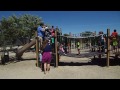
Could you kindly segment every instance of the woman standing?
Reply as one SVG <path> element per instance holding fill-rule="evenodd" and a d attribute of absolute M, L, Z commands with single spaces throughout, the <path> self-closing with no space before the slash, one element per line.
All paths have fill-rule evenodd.
<path fill-rule="evenodd" d="M 49 40 L 45 40 L 43 43 L 42 48 L 43 52 L 42 59 L 42 63 L 44 63 L 44 73 L 45 75 L 47 70 L 48 72 L 50 69 L 50 63 L 52 59 L 52 54 L 51 56 L 52 52 L 52 49 L 50 43 L 50 41 Z"/>

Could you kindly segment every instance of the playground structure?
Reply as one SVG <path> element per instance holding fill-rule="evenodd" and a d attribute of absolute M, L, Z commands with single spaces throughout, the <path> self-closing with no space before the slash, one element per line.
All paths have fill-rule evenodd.
<path fill-rule="evenodd" d="M 23 47 L 15 50 L 15 53 L 16 55 L 15 55 L 15 60 L 21 60 L 22 58 L 21 58 L 23 54 L 26 50 L 29 50 L 32 46 L 35 46 L 36 49 L 35 50 L 36 50 L 36 66 L 38 67 L 39 66 L 39 50 L 40 50 L 40 47 L 39 47 L 39 42 L 42 42 L 38 40 L 37 31 L 35 32 L 35 38 L 31 42 L 26 43 L 25 45 L 22 46 Z M 54 44 L 55 47 L 53 48 L 54 50 L 53 50 L 53 55 L 56 57 L 54 59 L 58 59 L 58 51 L 57 51 L 57 31 L 55 31 Z M 2 54 L 2 56 L 1 56 L 1 61 L 4 61 L 6 58 L 5 58 L 6 57 L 4 53 Z M 58 66 L 58 63 L 56 61 L 58 61 L 58 60 L 54 60 L 54 61 L 52 61 L 54 64 L 55 67 L 57 67 Z M 2 51 L 0 52 L 4 52 L 5 50 Z M 7 50 L 7 51 L 10 51 L 10 50 Z M 7 58 L 9 55 L 7 55 Z M 9 59 L 9 58 L 8 58 Z M 9 61 L 9 60 L 8 60 Z M 4 63 L 5 63 L 5 62 Z"/>
<path fill-rule="evenodd" d="M 63 36 L 62 35 L 58 35 L 58 33 L 59 32 L 55 31 L 55 38 L 54 36 L 55 43 L 54 44 L 55 46 L 53 54 L 55 55 L 55 58 L 53 62 L 55 67 L 58 67 L 59 65 L 59 61 L 58 46 L 58 42 L 61 42 L 59 43 L 64 42 L 65 42 L 65 44 L 66 48 L 69 42 L 71 47 L 72 45 L 71 44 L 71 40 L 73 40 L 69 37 Z M 26 44 L 21 48 L 16 51 L 16 55 L 17 59 L 20 59 L 24 52 L 30 48 L 34 45 L 36 45 L 36 63 L 38 68 L 39 64 L 39 61 L 38 63 L 39 59 L 39 46 L 37 34 L 37 30 L 36 32 L 35 35 L 36 33 L 36 38 L 31 41 L 31 42 Z M 115 59 L 116 57 L 117 59 L 120 54 L 120 50 L 118 46 L 118 48 L 115 48 L 114 53 L 111 52 L 113 51 L 111 47 L 110 49 L 110 29 L 107 29 L 107 40 L 106 38 L 107 42 L 107 51 L 106 60 L 106 64 L 109 68 L 109 63 L 110 65 L 109 60 L 111 55 L 114 55 Z M 96 55 L 99 56 L 99 60 L 101 58 L 103 54 L 106 54 L 102 52 L 101 51 L 101 46 L 97 47 L 98 49 L 99 47 L 100 51 L 95 53 L 94 55 L 94 59 Z M 77 38 L 81 43 L 81 48 L 84 49 L 85 47 L 85 42 L 82 46 L 82 44 L 85 39 L 86 38 L 81 39 Z M 95 52 L 95 47 L 93 48 L 92 47 L 90 43 L 89 49 L 92 49 L 90 48 L 94 49 L 93 52 L 94 50 Z M 75 40 L 74 37 L 73 39 Z M 70 51 L 69 53 L 71 53 Z"/>
<path fill-rule="evenodd" d="M 116 48 L 113 49 L 113 46 L 111 45 L 112 39 L 110 35 L 110 29 L 107 29 L 107 34 L 106 41 L 106 45 L 107 49 L 106 47 L 107 51 L 106 49 L 107 58 L 108 62 L 107 60 L 107 66 L 109 66 L 109 57 L 111 56 L 115 56 L 113 57 L 117 59 L 120 54 L 120 44 L 119 46 L 120 42 L 119 44 L 120 40 L 119 42 L 120 39 L 118 37 L 118 46 L 117 44 Z M 101 54 L 105 54 L 105 52 L 102 53 L 102 49 L 101 51 L 102 46 L 98 46 L 97 48 L 97 52 L 99 49 L 99 58 L 101 58 Z M 92 47 L 92 51 L 94 51 L 95 53 L 96 49 L 95 51 L 96 47 Z"/>
<path fill-rule="evenodd" d="M 36 39 L 33 40 L 29 43 L 26 44 L 21 48 L 17 50 L 16 55 L 17 59 L 20 59 L 24 52 L 34 45 L 36 44 Z"/>
<path fill-rule="evenodd" d="M 95 60 L 96 57 L 97 55 L 100 60 L 102 57 L 102 56 L 106 56 L 106 66 L 109 67 L 110 63 L 110 57 L 113 57 L 116 61 L 120 55 L 120 46 L 119 48 L 120 44 L 119 46 L 120 42 L 119 44 L 120 40 L 118 43 L 118 44 L 114 50 L 113 49 L 111 44 L 109 43 L 113 40 L 111 40 L 110 29 L 107 29 L 106 44 L 106 52 L 103 52 L 102 49 L 103 46 L 99 46 L 97 45 L 96 47 L 95 42 L 93 42 L 95 43 L 91 45 L 91 43 L 94 43 L 90 41 L 92 40 L 89 40 L 89 45 L 90 46 L 86 47 L 85 43 L 82 42 L 87 38 L 81 38 L 83 39 L 79 38 L 75 38 L 67 37 L 67 44 L 69 41 L 70 43 L 72 39 L 73 40 L 76 42 L 74 42 L 75 44 L 78 39 L 81 44 L 81 49 L 85 49 L 86 48 L 91 50 L 89 51 L 93 51 L 89 53 L 94 53 L 91 55 L 93 55 Z M 96 38 L 98 37 L 94 37 L 92 38 Z M 64 37 L 63 35 L 62 37 Z"/>
<path fill-rule="evenodd" d="M 36 45 L 36 65 L 38 68 L 39 64 L 39 49 L 40 51 L 39 42 L 42 42 L 40 41 L 39 41 L 37 35 L 37 31 L 34 33 L 36 34 L 36 38 L 31 41 L 31 42 L 26 44 L 21 48 L 17 50 L 16 55 L 17 59 L 21 59 L 21 57 L 25 51 L 29 49 L 34 45 Z M 59 66 L 58 65 L 57 61 L 58 63 L 58 56 L 57 43 L 57 31 L 55 31 L 55 37 L 54 38 L 55 42 L 54 45 L 55 43 L 54 47 L 55 45 L 54 49 L 56 50 L 53 50 L 53 55 L 55 55 L 56 60 L 53 61 L 55 62 L 53 62 L 55 67 Z"/>

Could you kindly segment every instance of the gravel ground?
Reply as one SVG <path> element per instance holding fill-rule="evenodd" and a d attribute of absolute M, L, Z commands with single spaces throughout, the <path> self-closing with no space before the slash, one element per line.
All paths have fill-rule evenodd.
<path fill-rule="evenodd" d="M 62 56 L 60 60 L 60 66 L 59 66 L 56 68 L 55 69 L 52 65 L 51 68 L 51 70 L 45 74 L 42 72 L 40 68 L 35 66 L 36 61 L 34 60 L 27 60 L 31 58 L 36 58 L 35 53 L 32 52 L 24 53 L 23 58 L 26 60 L 18 62 L 11 62 L 6 64 L 8 65 L 0 65 L 0 79 L 120 79 L 120 66 L 118 65 L 116 65 L 108 67 L 104 67 L 97 65 L 93 65 L 89 62 L 91 62 L 91 58 L 85 57 L 76 57 L 74 56 L 76 53 L 77 55 L 76 50 L 72 50 L 73 56 L 70 57 L 69 55 L 67 56 Z M 84 54 L 89 52 L 85 51 L 81 51 L 81 54 Z M 10 53 L 11 56 L 14 56 L 15 54 Z"/>

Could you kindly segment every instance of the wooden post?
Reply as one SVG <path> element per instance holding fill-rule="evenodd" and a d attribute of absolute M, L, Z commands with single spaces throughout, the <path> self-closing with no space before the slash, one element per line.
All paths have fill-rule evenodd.
<path fill-rule="evenodd" d="M 36 36 L 35 34 L 36 38 L 36 65 L 38 68 L 39 64 L 38 65 L 39 57 L 39 46 L 37 34 L 37 31 L 35 32 Z"/>
<path fill-rule="evenodd" d="M 70 51 L 71 54 L 71 39 L 68 40 L 70 40 L 69 45 L 70 43 L 69 47 Z"/>
<path fill-rule="evenodd" d="M 91 36 L 90 38 L 89 45 L 89 50 L 91 47 Z"/>
<path fill-rule="evenodd" d="M 80 37 L 80 48 L 82 48 L 82 39 Z"/>
<path fill-rule="evenodd" d="M 57 38 L 57 31 L 55 31 L 55 52 L 56 56 L 55 67 L 58 67 L 58 52 L 57 45 L 58 47 Z"/>
<path fill-rule="evenodd" d="M 109 62 L 110 50 L 110 38 L 109 40 L 110 33 L 110 29 L 107 29 L 107 67 L 109 67 Z"/>
<path fill-rule="evenodd" d="M 83 49 L 83 39 L 82 37 L 81 49 Z"/>
<path fill-rule="evenodd" d="M 101 54 L 102 54 L 101 50 L 101 46 L 99 46 L 99 51 L 100 49 L 99 54 L 99 60 L 101 60 Z"/>

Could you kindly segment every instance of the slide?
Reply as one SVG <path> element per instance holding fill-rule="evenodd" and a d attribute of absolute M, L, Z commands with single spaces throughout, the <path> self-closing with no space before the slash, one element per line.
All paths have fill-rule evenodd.
<path fill-rule="evenodd" d="M 18 59 L 21 58 L 21 57 L 25 51 L 31 47 L 36 44 L 36 39 L 34 39 L 29 43 L 25 44 L 22 48 L 18 49 L 16 53 L 16 56 Z"/>

